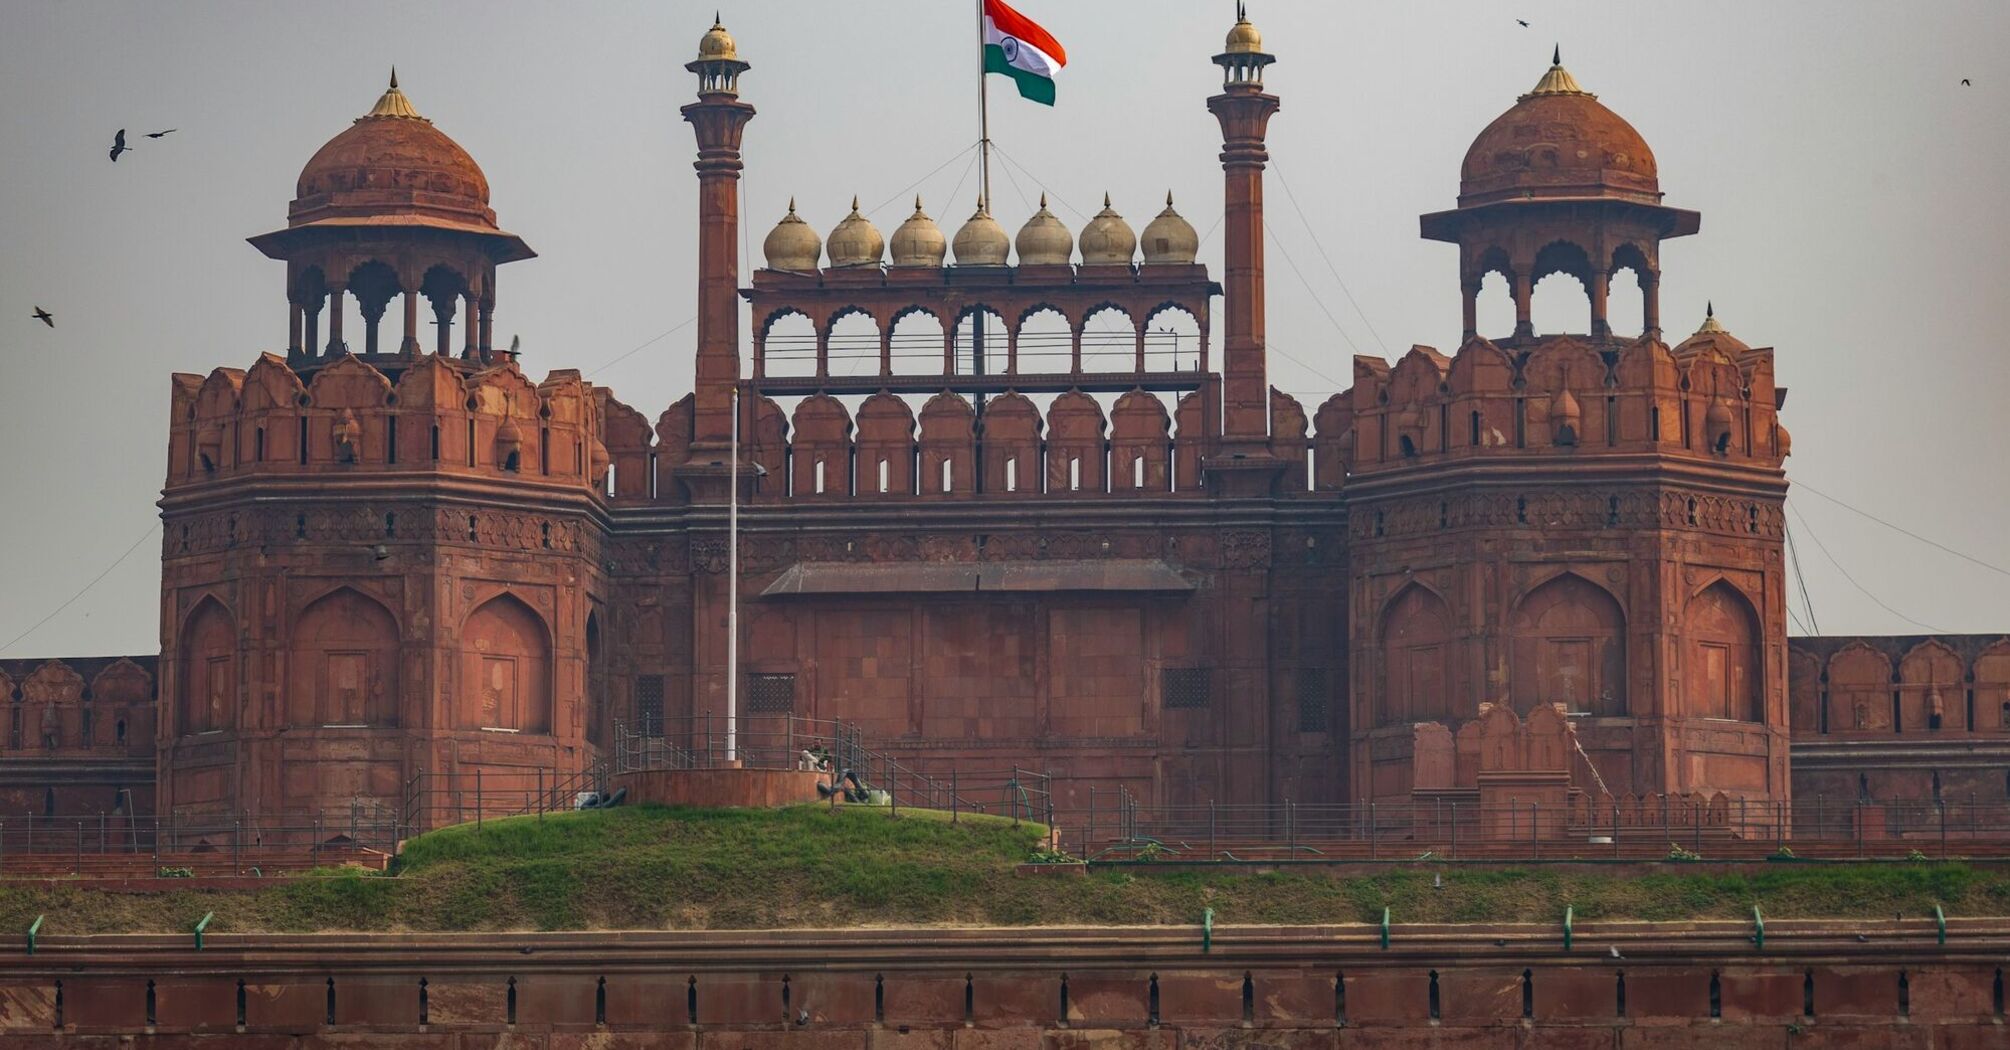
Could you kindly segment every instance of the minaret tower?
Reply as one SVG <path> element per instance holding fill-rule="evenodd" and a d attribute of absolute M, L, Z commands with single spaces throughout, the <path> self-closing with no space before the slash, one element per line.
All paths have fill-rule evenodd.
<path fill-rule="evenodd" d="M 755 115 L 754 107 L 738 99 L 738 76 L 751 66 L 738 58 L 734 40 L 715 15 L 715 23 L 700 40 L 698 57 L 685 67 L 698 76 L 698 101 L 682 107 L 681 114 L 694 128 L 699 149 L 695 166 L 699 181 L 699 274 L 693 428 L 690 459 L 678 473 L 695 498 L 725 499 L 724 484 L 708 483 L 707 478 L 726 478 L 725 453 L 730 440 L 733 390 L 739 380 L 739 243 L 737 186 L 742 168 L 741 145 L 743 128 Z"/>
<path fill-rule="evenodd" d="M 1223 441 L 1221 453 L 1207 465 L 1213 485 L 1225 495 L 1266 495 L 1279 465 L 1269 453 L 1265 331 L 1263 172 L 1268 159 L 1264 141 L 1269 118 L 1280 109 L 1280 100 L 1263 89 L 1262 74 L 1275 57 L 1262 51 L 1261 35 L 1238 3 L 1238 19 L 1227 35 L 1224 52 L 1212 58 L 1223 69 L 1224 91 L 1208 100 L 1209 109 L 1219 120 L 1224 140 L 1220 157 L 1225 173 L 1224 245 L 1224 314 L 1226 327 L 1223 370 Z"/>

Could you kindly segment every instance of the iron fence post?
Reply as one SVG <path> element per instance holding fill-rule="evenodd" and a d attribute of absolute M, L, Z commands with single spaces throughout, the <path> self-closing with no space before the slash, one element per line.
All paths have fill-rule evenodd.
<path fill-rule="evenodd" d="M 319 868 L 319 854 L 321 842 L 321 819 L 318 814 L 313 820 L 312 833 L 313 837 L 312 844 L 312 862 L 314 867 Z"/>
<path fill-rule="evenodd" d="M 1209 808 L 1209 854 L 1210 860 L 1218 860 L 1217 845 L 1217 802 L 1210 797 Z"/>
<path fill-rule="evenodd" d="M 482 824 L 484 813 L 483 780 L 483 769 L 478 766 L 475 771 L 475 785 L 477 818 L 476 822 L 479 828 Z"/>
<path fill-rule="evenodd" d="M 1370 801 L 1367 813 L 1370 835 L 1370 860 L 1378 859 L 1378 838 L 1379 824 L 1376 812 L 1376 803 Z"/>
<path fill-rule="evenodd" d="M 1285 818 L 1288 849 L 1287 856 L 1296 859 L 1296 838 L 1297 834 L 1294 803 L 1287 798 L 1285 804 Z"/>
<path fill-rule="evenodd" d="M 1449 838 L 1448 859 L 1456 859 L 1456 848 L 1458 825 L 1458 804 L 1455 800 L 1451 805 L 1451 822 L 1449 826 Z"/>
<path fill-rule="evenodd" d="M 1940 840 L 1940 857 L 1944 862 L 1947 858 L 1947 832 L 1946 805 L 1943 800 L 1936 800 L 1936 807 L 1938 811 Z"/>
<path fill-rule="evenodd" d="M 1532 800 L 1531 807 L 1530 841 L 1531 845 L 1531 860 L 1539 860 L 1539 804 Z"/>
<path fill-rule="evenodd" d="M 233 845 L 233 869 L 238 874 L 242 874 L 243 869 L 242 860 L 242 819 L 234 822 Z M 158 860 L 158 852 L 156 848 L 156 863 Z"/>
<path fill-rule="evenodd" d="M 1692 807 L 1692 811 L 1694 815 L 1694 850 L 1700 855 L 1702 848 L 1702 833 L 1704 813 L 1704 806 L 1699 804 Z"/>
<path fill-rule="evenodd" d="M 80 817 L 76 823 L 76 845 L 75 870 L 77 874 L 81 876 L 83 866 L 82 861 L 84 837 L 84 824 Z"/>
<path fill-rule="evenodd" d="M 102 809 L 99 814 L 100 818 L 100 853 L 102 854 L 106 852 L 107 825 L 105 812 Z"/>
<path fill-rule="evenodd" d="M 960 822 L 958 778 L 958 770 L 953 767 L 951 777 L 950 796 L 952 815 L 952 825 Z"/>
<path fill-rule="evenodd" d="M 1618 801 L 1615 799 L 1612 804 L 1612 831 L 1613 853 L 1614 858 L 1618 859 L 1621 854 L 1620 839 L 1620 809 Z"/>
<path fill-rule="evenodd" d="M 1862 859 L 1864 852 L 1863 817 L 1864 805 L 1860 798 L 1856 804 L 1854 824 L 1858 859 Z"/>
<path fill-rule="evenodd" d="M 897 784 L 895 778 L 894 763 L 890 752 L 883 757 L 883 766 L 886 777 L 886 788 L 888 796 L 889 818 L 897 818 Z"/>

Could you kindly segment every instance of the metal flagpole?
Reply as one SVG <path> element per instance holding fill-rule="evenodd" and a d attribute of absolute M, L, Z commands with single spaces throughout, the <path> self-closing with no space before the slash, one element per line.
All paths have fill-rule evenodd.
<path fill-rule="evenodd" d="M 989 178 L 990 142 L 988 131 L 988 77 L 985 65 L 984 0 L 976 0 L 977 34 L 979 45 L 980 113 L 980 206 L 988 211 L 990 182 Z"/>
<path fill-rule="evenodd" d="M 728 673 L 726 700 L 726 760 L 729 765 L 736 761 L 736 742 L 738 631 L 737 619 L 738 615 L 737 530 L 738 514 L 738 447 L 740 435 L 740 393 L 736 384 L 732 396 L 732 423 L 731 434 L 728 557 Z"/>

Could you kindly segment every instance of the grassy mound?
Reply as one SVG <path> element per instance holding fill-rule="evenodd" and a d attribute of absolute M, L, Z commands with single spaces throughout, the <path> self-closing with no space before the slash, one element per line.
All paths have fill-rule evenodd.
<path fill-rule="evenodd" d="M 0 884 L 0 929 L 21 929 L 45 913 L 44 933 L 185 932 L 205 911 L 217 912 L 211 931 L 753 928 L 911 925 L 1192 924 L 1211 906 L 1219 924 L 1376 922 L 1387 905 L 1399 922 L 1556 922 L 1569 904 L 1580 920 L 1746 918 L 1755 902 L 1771 917 L 1922 916 L 1938 902 L 1956 916 L 2010 915 L 2010 871 L 1951 863 L 1756 866 L 1730 875 L 1672 865 L 1650 875 L 1583 867 L 1473 868 L 1402 865 L 1355 877 L 1311 866 L 1261 874 L 1239 869 L 1153 868 L 1099 869 L 1084 878 L 1020 878 L 1012 869 L 1038 848 L 1043 829 L 1002 820 L 904 810 L 897 821 L 878 809 L 802 807 L 777 811 L 686 810 L 639 806 L 608 811 L 514 818 L 446 829 L 412 840 L 390 876 L 350 871 L 286 880 L 252 891 L 181 890 L 146 894 L 112 893 L 75 885 Z"/>

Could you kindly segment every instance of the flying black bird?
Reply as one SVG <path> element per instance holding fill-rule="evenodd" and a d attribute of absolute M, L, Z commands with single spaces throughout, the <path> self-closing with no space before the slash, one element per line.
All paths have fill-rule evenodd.
<path fill-rule="evenodd" d="M 1530 24 L 1527 20 L 1515 19 L 1518 25 L 1524 28 L 1528 28 Z"/>
<path fill-rule="evenodd" d="M 53 315 L 38 305 L 34 308 L 33 318 L 40 321 L 50 328 L 54 328 L 53 321 Z"/>
<path fill-rule="evenodd" d="M 109 151 L 109 157 L 115 163 L 122 153 L 130 151 L 125 138 L 126 134 L 125 129 L 119 129 L 115 136 L 115 143 Z"/>
<path fill-rule="evenodd" d="M 1964 78 L 1960 81 L 1962 86 L 1972 86 L 1971 80 L 1968 78 Z"/>
<path fill-rule="evenodd" d="M 147 133 L 145 136 L 151 139 L 159 139 L 178 130 L 177 128 L 171 128 L 161 131 Z"/>

